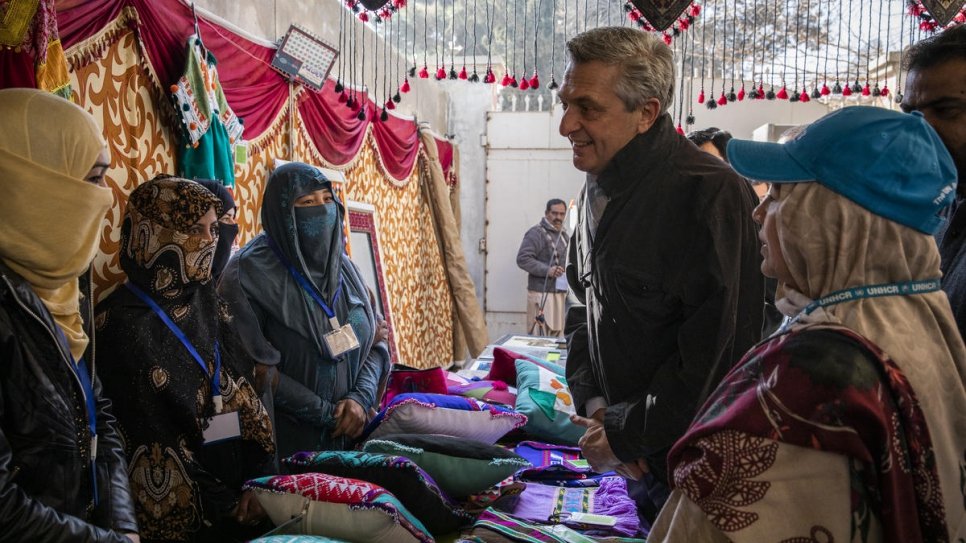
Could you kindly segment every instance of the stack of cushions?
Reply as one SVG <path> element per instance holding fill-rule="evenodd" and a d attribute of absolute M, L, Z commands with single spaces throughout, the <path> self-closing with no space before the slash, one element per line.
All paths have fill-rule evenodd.
<path fill-rule="evenodd" d="M 635 536 L 639 526 L 636 504 L 627 494 L 626 482 L 620 477 L 605 477 L 600 482 L 600 486 L 584 488 L 570 488 L 533 483 L 529 483 L 522 493 L 517 496 L 499 500 L 494 507 L 524 521 L 543 522 L 549 520 L 567 523 L 567 518 L 570 513 L 589 513 L 613 517 L 617 521 L 613 527 L 581 526 L 590 533 L 602 535 Z"/>
<path fill-rule="evenodd" d="M 485 403 L 472 398 L 435 394 L 411 393 L 397 396 L 370 422 L 365 431 L 366 439 L 378 439 L 390 434 L 440 434 L 482 442 L 491 445 L 511 430 L 522 427 L 527 423 L 527 417 L 510 409 Z"/>
<path fill-rule="evenodd" d="M 252 491 L 276 527 L 302 515 L 302 520 L 292 525 L 290 532 L 330 537 L 361 543 L 430 543 L 434 540 L 422 523 L 414 516 L 388 491 L 369 482 L 318 473 L 307 473 L 294 475 L 272 476 L 251 480 L 243 487 Z"/>
<path fill-rule="evenodd" d="M 363 447 L 366 452 L 402 456 L 411 460 L 430 475 L 448 495 L 460 498 L 484 491 L 530 464 L 520 456 L 504 448 L 472 440 L 440 435 L 409 435 L 395 434 L 366 442 Z"/>
<path fill-rule="evenodd" d="M 474 518 L 440 490 L 433 478 L 408 458 L 386 454 L 357 451 L 326 451 L 322 452 L 300 452 L 282 461 L 291 471 L 297 473 L 316 472 L 365 481 L 381 486 L 394 495 L 434 535 L 448 534 L 471 522 Z"/>

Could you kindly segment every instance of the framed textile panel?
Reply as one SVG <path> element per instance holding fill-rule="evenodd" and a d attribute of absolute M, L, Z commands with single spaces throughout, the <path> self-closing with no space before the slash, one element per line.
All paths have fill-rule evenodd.
<path fill-rule="evenodd" d="M 363 278 L 369 287 L 373 290 L 376 306 L 385 319 L 389 330 L 389 336 L 388 340 L 391 358 L 394 363 L 398 361 L 398 349 L 394 332 L 391 305 L 386 287 L 383 266 L 378 237 L 378 222 L 375 207 L 371 205 L 349 200 L 346 204 L 349 221 L 349 254 L 351 259 L 359 268 Z"/>

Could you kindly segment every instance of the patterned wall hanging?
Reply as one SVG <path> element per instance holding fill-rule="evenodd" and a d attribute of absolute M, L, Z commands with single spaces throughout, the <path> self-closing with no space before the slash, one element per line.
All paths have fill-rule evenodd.
<path fill-rule="evenodd" d="M 685 11 L 691 3 L 691 0 L 631 0 L 633 5 L 656 30 L 663 31 L 669 28 Z"/>
<path fill-rule="evenodd" d="M 960 24 L 966 23 L 966 4 L 961 0 L 914 0 L 914 6 L 923 8 L 926 11 L 914 14 L 918 16 L 925 14 L 929 15 L 930 19 L 923 19 L 923 23 L 928 27 L 925 30 L 933 31 L 946 26 L 952 22 Z"/>

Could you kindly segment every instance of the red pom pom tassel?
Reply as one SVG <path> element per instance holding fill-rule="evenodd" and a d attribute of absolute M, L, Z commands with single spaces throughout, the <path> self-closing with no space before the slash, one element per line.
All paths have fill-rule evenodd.
<path fill-rule="evenodd" d="M 788 99 L 788 93 L 785 86 L 784 85 L 776 95 L 777 98 L 780 99 L 784 100 Z"/>

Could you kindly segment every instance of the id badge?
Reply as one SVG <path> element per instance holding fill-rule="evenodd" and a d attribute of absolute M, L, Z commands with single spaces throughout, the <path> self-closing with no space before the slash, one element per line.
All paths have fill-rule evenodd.
<path fill-rule="evenodd" d="M 235 439 L 241 437 L 240 428 L 240 420 L 238 411 L 219 414 L 214 416 L 208 420 L 208 426 L 203 432 L 204 444 L 210 444 L 227 440 Z"/>
<path fill-rule="evenodd" d="M 356 349 L 360 344 L 350 324 L 340 326 L 336 318 L 332 317 L 330 320 L 333 330 L 323 335 L 323 338 L 330 355 L 334 358 L 338 357 L 346 352 Z"/>

